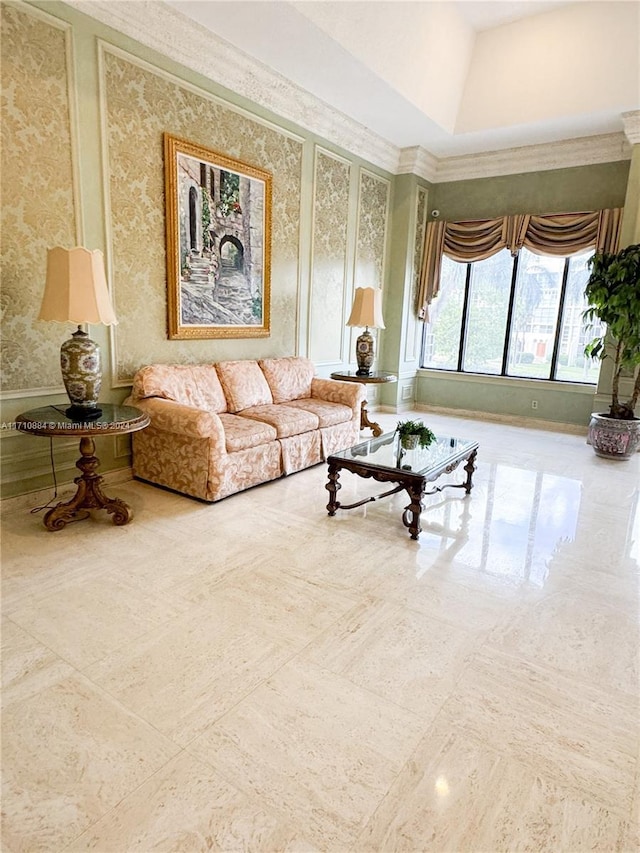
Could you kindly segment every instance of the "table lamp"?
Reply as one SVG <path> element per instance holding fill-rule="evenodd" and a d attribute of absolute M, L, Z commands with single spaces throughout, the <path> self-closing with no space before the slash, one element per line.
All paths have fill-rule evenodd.
<path fill-rule="evenodd" d="M 38 319 L 78 324 L 78 330 L 61 346 L 60 361 L 63 379 L 71 404 L 66 410 L 67 416 L 76 421 L 96 420 L 102 414 L 98 401 L 102 378 L 100 348 L 79 325 L 84 324 L 98 324 L 113 325 L 117 323 L 107 286 L 102 252 L 81 247 L 70 249 L 56 247 L 48 250 L 46 284 Z"/>
<path fill-rule="evenodd" d="M 356 347 L 356 359 L 358 367 L 355 375 L 364 376 L 370 376 L 374 358 L 374 340 L 368 328 L 385 328 L 382 313 L 382 291 L 377 288 L 366 287 L 365 289 L 357 286 L 351 313 L 346 325 L 348 326 L 365 327 L 365 331 L 357 338 Z"/>

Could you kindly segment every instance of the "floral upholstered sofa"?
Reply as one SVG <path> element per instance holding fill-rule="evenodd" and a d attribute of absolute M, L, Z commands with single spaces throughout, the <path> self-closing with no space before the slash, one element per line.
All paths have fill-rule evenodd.
<path fill-rule="evenodd" d="M 141 368 L 134 377 L 132 393 L 125 402 L 144 410 L 152 419 L 149 427 L 133 435 L 133 473 L 135 477 L 208 501 L 215 501 L 250 487 L 300 470 L 323 461 L 333 452 L 355 444 L 359 439 L 360 413 L 364 392 L 363 385 L 314 377 L 313 362 L 301 356 L 259 360 L 224 361 L 215 364 L 185 365 L 155 364 Z"/>

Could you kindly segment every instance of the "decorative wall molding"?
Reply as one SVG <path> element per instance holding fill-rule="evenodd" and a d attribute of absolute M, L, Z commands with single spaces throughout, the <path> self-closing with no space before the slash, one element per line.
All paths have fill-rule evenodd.
<path fill-rule="evenodd" d="M 615 133 L 476 154 L 439 159 L 420 146 L 400 149 L 260 62 L 158 0 L 66 0 L 67 5 L 107 25 L 280 116 L 295 123 L 393 174 L 412 173 L 430 182 L 443 182 L 539 171 L 631 159 L 629 141 L 640 141 L 640 112 L 624 113 L 625 133 Z"/>
<path fill-rule="evenodd" d="M 115 3 L 110 0 L 68 0 L 68 5 L 132 38 L 282 117 L 298 124 L 390 172 L 394 172 L 398 161 L 399 149 L 395 146 L 268 67 L 158 0 L 125 0 Z"/>
<path fill-rule="evenodd" d="M 629 143 L 633 145 L 640 144 L 640 110 L 628 112 L 622 114 L 622 118 L 624 126 L 624 131 Z"/>
<path fill-rule="evenodd" d="M 492 177 L 511 174 L 534 172 L 627 160 L 631 158 L 631 149 L 624 133 L 614 133 L 521 147 L 457 157 L 445 158 L 438 161 L 434 182 L 438 183 L 452 181 Z"/>
<path fill-rule="evenodd" d="M 413 174 L 430 182 L 435 182 L 436 178 L 439 161 L 437 157 L 420 146 L 415 146 L 401 149 L 396 172 L 398 174 Z"/>

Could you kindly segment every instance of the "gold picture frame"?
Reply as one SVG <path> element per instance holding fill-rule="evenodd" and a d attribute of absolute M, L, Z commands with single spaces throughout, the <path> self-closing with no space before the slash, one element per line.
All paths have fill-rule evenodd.
<path fill-rule="evenodd" d="M 164 140 L 167 277 L 168 299 L 168 339 L 182 339 L 265 337 L 270 336 L 270 290 L 272 175 L 266 171 L 202 146 L 165 133 Z"/>

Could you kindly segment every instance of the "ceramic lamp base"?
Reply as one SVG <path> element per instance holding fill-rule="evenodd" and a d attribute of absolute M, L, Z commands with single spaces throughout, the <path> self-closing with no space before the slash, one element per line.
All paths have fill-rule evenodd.
<path fill-rule="evenodd" d="M 60 361 L 63 380 L 71 405 L 67 414 L 75 420 L 85 420 L 97 417 L 100 414 L 91 414 L 99 411 L 98 402 L 102 378 L 100 351 L 98 346 L 82 329 L 78 328 L 71 338 L 63 343 L 60 352 Z"/>
<path fill-rule="evenodd" d="M 356 359 L 358 367 L 355 375 L 362 376 L 370 376 L 374 358 L 374 340 L 368 328 L 357 338 L 356 349 Z"/>

